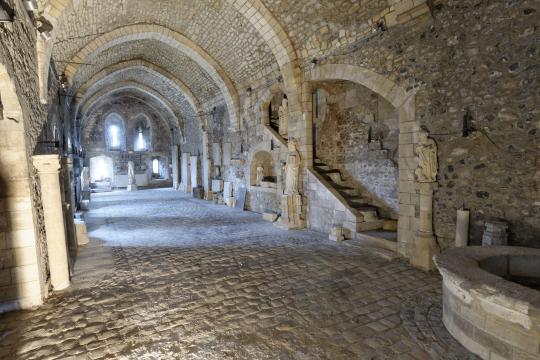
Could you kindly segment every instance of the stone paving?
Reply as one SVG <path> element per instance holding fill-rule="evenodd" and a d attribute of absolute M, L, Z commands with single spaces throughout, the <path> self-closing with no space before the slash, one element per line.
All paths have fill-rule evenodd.
<path fill-rule="evenodd" d="M 441 281 L 438 275 L 413 269 L 403 261 L 385 259 L 371 249 L 328 241 L 326 236 L 309 231 L 285 232 L 262 221 L 259 215 L 227 208 L 191 198 L 168 189 L 133 192 L 117 192 L 93 195 L 92 209 L 87 215 L 91 243 L 82 249 L 76 263 L 72 288 L 50 298 L 47 304 L 36 310 L 0 315 L 0 358 L 11 359 L 443 359 L 473 359 L 445 330 L 441 321 Z"/>

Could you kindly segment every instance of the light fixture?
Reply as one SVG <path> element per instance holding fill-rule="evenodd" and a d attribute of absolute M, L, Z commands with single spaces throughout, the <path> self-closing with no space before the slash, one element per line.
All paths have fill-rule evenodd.
<path fill-rule="evenodd" d="M 53 25 L 45 18 L 42 16 L 35 20 L 35 24 L 37 29 L 40 34 L 46 41 L 50 40 L 51 36 L 51 33 L 53 29 Z"/>
<path fill-rule="evenodd" d="M 13 9 L 9 7 L 9 6 L 5 1 L 1 0 L 0 1 L 0 23 L 10 23 L 14 21 L 15 15 Z"/>

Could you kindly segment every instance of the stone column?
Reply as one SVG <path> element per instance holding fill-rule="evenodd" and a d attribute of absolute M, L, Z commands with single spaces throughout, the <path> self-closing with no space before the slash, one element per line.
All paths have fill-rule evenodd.
<path fill-rule="evenodd" d="M 61 290 L 67 288 L 70 284 L 67 245 L 66 240 L 61 188 L 59 173 L 61 167 L 59 155 L 37 155 L 33 157 L 34 167 L 37 169 L 41 185 L 42 192 L 41 193 L 43 206 L 49 264 L 52 286 L 55 291 Z"/>
<path fill-rule="evenodd" d="M 432 258 L 438 251 L 435 238 L 433 232 L 433 192 L 439 187 L 437 182 L 416 182 L 416 188 L 419 192 L 420 198 L 419 202 L 420 206 L 419 220 L 416 235 L 414 251 L 414 256 L 411 257 L 411 264 L 424 270 L 431 270 L 436 269 Z"/>
<path fill-rule="evenodd" d="M 180 186 L 180 181 L 179 160 L 179 146 L 174 144 L 171 148 L 172 173 L 173 187 L 176 190 L 178 190 Z"/>
<path fill-rule="evenodd" d="M 74 199 L 72 193 L 72 185 L 73 159 L 69 157 L 65 157 L 63 160 L 63 169 L 62 173 L 63 177 L 64 192 L 63 190 L 64 197 L 63 201 L 65 213 L 66 236 L 67 236 L 69 246 L 69 250 L 71 255 L 76 255 L 78 247 L 76 236 L 74 220 Z"/>

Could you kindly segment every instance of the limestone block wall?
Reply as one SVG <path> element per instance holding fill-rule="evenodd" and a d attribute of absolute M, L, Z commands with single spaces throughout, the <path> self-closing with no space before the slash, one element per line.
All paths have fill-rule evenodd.
<path fill-rule="evenodd" d="M 341 226 L 349 230 L 346 235 L 350 239 L 356 230 L 356 217 L 352 211 L 346 206 L 344 201 L 339 201 L 340 195 L 335 192 L 331 187 L 325 186 L 324 180 L 317 175 L 314 171 L 309 170 L 306 178 L 307 184 L 305 195 L 308 200 L 307 205 L 307 211 L 308 227 L 313 230 L 329 234 L 334 226 Z"/>
<path fill-rule="evenodd" d="M 0 312 L 23 308 L 27 308 L 40 304 L 48 295 L 48 269 L 43 220 L 41 210 L 41 199 L 39 187 L 30 159 L 47 117 L 48 106 L 41 101 L 55 102 L 58 85 L 55 81 L 45 90 L 43 100 L 39 92 L 39 80 L 37 75 L 36 42 L 36 32 L 21 3 L 16 1 L 6 1 L 15 12 L 18 20 L 12 24 L 0 26 L 0 97 L 3 107 L 0 124 L 0 214 Z"/>

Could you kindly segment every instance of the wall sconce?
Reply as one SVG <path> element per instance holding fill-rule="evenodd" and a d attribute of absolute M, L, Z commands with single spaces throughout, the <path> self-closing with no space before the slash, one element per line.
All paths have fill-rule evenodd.
<path fill-rule="evenodd" d="M 249 86 L 246 90 L 247 95 L 250 96 L 252 95 L 252 88 L 250 87 Z"/>
<path fill-rule="evenodd" d="M 51 33 L 53 29 L 53 25 L 45 18 L 41 16 L 35 20 L 35 25 L 38 31 L 43 38 L 48 41 L 51 37 L 50 33 Z"/>
<path fill-rule="evenodd" d="M 318 62 L 319 61 L 315 58 L 313 58 L 310 62 L 310 69 L 312 70 L 317 66 Z"/>
<path fill-rule="evenodd" d="M 4 1 L 0 0 L 0 23 L 11 23 L 14 21 L 15 17 L 15 13 L 13 9 Z"/>

